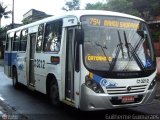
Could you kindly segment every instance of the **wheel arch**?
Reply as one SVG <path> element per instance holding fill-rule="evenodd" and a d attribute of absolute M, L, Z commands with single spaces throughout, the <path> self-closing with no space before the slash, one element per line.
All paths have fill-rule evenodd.
<path fill-rule="evenodd" d="M 49 92 L 49 88 L 51 83 L 53 82 L 53 83 L 58 85 L 57 79 L 55 75 L 53 73 L 49 73 L 46 78 L 46 93 L 48 96 Z M 59 90 L 59 85 L 58 88 Z"/>
<path fill-rule="evenodd" d="M 15 68 L 16 72 L 18 72 L 17 69 L 16 65 L 12 65 L 12 72 L 11 76 L 12 74 L 11 78 L 13 75 L 13 71 Z"/>

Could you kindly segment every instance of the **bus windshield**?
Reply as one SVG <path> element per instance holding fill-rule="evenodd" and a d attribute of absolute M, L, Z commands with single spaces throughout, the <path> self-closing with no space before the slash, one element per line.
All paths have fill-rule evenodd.
<path fill-rule="evenodd" d="M 81 19 L 82 23 L 82 27 L 84 32 L 84 60 L 86 67 L 92 70 L 97 70 L 110 72 L 115 71 L 113 72 L 120 71 L 126 71 L 130 72 L 135 71 L 152 70 L 155 69 L 155 59 L 154 55 L 153 48 L 150 37 L 147 27 L 145 23 L 141 21 L 129 18 L 105 16 L 83 16 Z"/>

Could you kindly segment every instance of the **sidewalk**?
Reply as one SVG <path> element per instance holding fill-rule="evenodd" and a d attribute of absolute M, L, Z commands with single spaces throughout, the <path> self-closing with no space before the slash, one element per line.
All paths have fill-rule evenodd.
<path fill-rule="evenodd" d="M 1 105 L 0 108 L 0 115 L 4 115 L 2 114 L 6 112 L 5 111 Z"/>
<path fill-rule="evenodd" d="M 19 113 L 13 108 L 6 103 L 4 103 L 6 102 L 2 100 L 1 95 L 0 97 L 0 120 L 27 120 L 29 119 L 25 116 Z M 1 68 L 4 66 L 4 62 L 1 58 L 0 60 L 0 64 Z"/>
<path fill-rule="evenodd" d="M 5 103 L 3 102 L 5 101 L 0 100 L 0 120 L 27 120 L 29 119 L 25 116 L 21 114 L 16 112 L 16 110 Z"/>
<path fill-rule="evenodd" d="M 0 100 L 0 120 L 6 120 L 10 117 L 7 115 L 12 115 L 13 111 L 11 108 L 12 107 L 9 107 L 6 103 L 5 105 L 4 101 Z"/>

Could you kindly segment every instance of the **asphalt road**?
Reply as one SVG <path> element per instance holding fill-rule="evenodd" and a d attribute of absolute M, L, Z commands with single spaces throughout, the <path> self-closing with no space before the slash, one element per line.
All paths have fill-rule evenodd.
<path fill-rule="evenodd" d="M 62 107 L 58 109 L 51 106 L 51 105 L 47 100 L 45 95 L 35 92 L 33 92 L 22 86 L 19 90 L 14 89 L 12 86 L 12 81 L 5 75 L 3 71 L 3 67 L 0 67 L 0 100 L 5 99 L 2 101 L 13 109 L 17 111 L 17 113 L 22 114 L 27 118 L 33 120 L 99 120 L 112 119 L 114 118 L 119 119 L 123 118 L 124 119 L 131 119 L 129 118 L 136 119 L 146 117 L 154 117 L 155 120 L 160 119 L 160 102 L 159 100 L 155 100 L 152 104 L 144 106 L 136 107 L 137 108 L 124 109 L 108 110 L 104 111 L 88 112 L 83 112 L 70 107 L 66 105 L 62 105 Z"/>

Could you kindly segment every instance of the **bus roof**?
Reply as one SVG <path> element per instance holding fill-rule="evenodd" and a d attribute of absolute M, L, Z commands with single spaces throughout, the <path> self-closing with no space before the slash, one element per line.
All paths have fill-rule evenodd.
<path fill-rule="evenodd" d="M 123 17 L 135 19 L 142 21 L 144 21 L 144 20 L 138 17 L 131 15 L 123 13 L 110 11 L 98 10 L 76 10 L 78 11 L 73 11 L 67 12 L 69 13 L 65 15 L 71 15 L 71 14 L 75 16 L 77 16 L 77 18 L 79 18 L 84 15 L 101 15 L 116 16 Z"/>
<path fill-rule="evenodd" d="M 29 24 L 21 26 L 17 28 L 9 30 L 9 31 L 6 33 L 11 32 L 18 30 L 25 29 L 25 28 L 34 26 L 39 24 L 48 22 L 54 20 L 67 17 L 70 16 L 74 16 L 78 18 L 78 20 L 79 20 L 81 16 L 86 15 L 103 15 L 112 16 L 116 16 L 130 18 L 142 21 L 144 21 L 144 20 L 138 17 L 127 14 L 116 12 L 109 11 L 99 10 L 74 10 L 76 11 L 71 11 L 67 12 L 64 14 L 57 15 L 46 18 L 43 19 Z"/>

